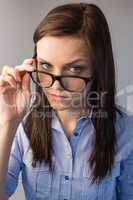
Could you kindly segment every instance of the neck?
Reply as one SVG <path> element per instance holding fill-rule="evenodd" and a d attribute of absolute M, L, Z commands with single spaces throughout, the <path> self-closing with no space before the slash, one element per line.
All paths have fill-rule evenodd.
<path fill-rule="evenodd" d="M 90 111 L 90 108 L 89 110 L 85 110 L 81 109 L 83 110 L 68 110 L 56 111 L 57 114 L 62 123 L 65 122 L 63 123 L 70 122 L 68 123 L 75 122 L 76 122 L 78 118 L 80 118 L 82 116 L 89 115 Z"/>

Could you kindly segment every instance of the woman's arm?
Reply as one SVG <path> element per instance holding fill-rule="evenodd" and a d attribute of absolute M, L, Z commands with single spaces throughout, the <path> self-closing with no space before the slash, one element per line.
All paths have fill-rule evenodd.
<path fill-rule="evenodd" d="M 4 194 L 2 195 L 1 193 L 0 200 L 8 200 L 8 196 L 7 198 Z"/>
<path fill-rule="evenodd" d="M 15 134 L 13 133 L 17 131 L 16 130 L 18 126 L 18 124 L 16 123 L 8 123 L 4 124 L 0 124 L 0 200 L 2 200 L 4 197 L 4 191 L 6 178 L 8 167 L 9 158 L 12 144 L 14 136 Z"/>
<path fill-rule="evenodd" d="M 118 177 L 117 188 L 117 200 L 125 200 L 125 199 L 129 200 L 133 200 L 133 151 L 131 151 L 130 154 L 126 160 L 122 161 L 121 166 L 121 174 L 119 178 Z"/>
<path fill-rule="evenodd" d="M 30 103 L 31 92 L 30 91 L 30 76 L 28 72 L 34 71 L 34 67 L 32 66 L 33 60 L 34 59 L 25 59 L 22 65 L 19 65 L 14 68 L 10 66 L 4 66 L 0 75 L 0 190 L 1 200 L 5 189 L 4 191 L 8 167 L 10 153 L 14 136 L 19 123 L 23 118 L 26 113 L 28 104 Z M 17 165 L 18 163 L 14 161 L 13 162 L 13 167 L 18 169 Z M 13 187 L 11 183 L 11 188 L 15 188 L 16 186 L 16 180 L 13 180 L 15 186 L 14 185 Z M 17 176 L 15 172 L 15 179 L 16 179 Z M 11 194 L 13 190 L 9 192 Z M 9 179 L 10 180 L 13 178 Z"/>

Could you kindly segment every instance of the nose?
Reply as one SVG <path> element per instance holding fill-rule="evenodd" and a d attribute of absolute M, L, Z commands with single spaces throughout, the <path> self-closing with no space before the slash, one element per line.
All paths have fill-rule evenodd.
<path fill-rule="evenodd" d="M 54 88 L 54 91 L 61 89 L 60 90 L 62 89 L 63 91 L 63 89 L 59 81 L 60 80 L 55 80 L 52 86 L 51 87 L 53 90 Z"/>

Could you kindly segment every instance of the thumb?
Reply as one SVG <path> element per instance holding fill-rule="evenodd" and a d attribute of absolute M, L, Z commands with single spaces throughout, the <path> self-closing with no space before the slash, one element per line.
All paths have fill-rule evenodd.
<path fill-rule="evenodd" d="M 23 76 L 22 81 L 22 90 L 23 96 L 25 100 L 26 105 L 28 106 L 30 103 L 31 98 L 30 85 L 30 75 L 27 73 Z"/>
<path fill-rule="evenodd" d="M 25 73 L 22 79 L 22 90 L 26 91 L 30 91 L 30 75 L 27 73 Z"/>

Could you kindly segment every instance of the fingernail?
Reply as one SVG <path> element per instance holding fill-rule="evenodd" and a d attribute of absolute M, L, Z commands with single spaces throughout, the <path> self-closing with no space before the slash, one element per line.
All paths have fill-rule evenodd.
<path fill-rule="evenodd" d="M 34 70 L 35 68 L 32 66 L 29 67 L 30 70 Z"/>
<path fill-rule="evenodd" d="M 31 58 L 30 60 L 29 58 L 29 63 L 31 63 L 31 65 L 34 61 L 35 60 Z"/>

